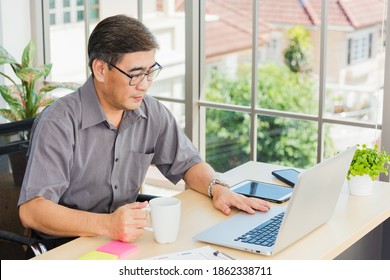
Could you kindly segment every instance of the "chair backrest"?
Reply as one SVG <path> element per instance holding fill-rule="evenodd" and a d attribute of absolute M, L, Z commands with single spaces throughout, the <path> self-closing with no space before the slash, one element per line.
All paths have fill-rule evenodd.
<path fill-rule="evenodd" d="M 27 162 L 26 155 L 29 143 L 29 135 L 34 119 L 30 119 L 22 121 L 0 124 L 0 213 L 0 230 L 2 230 L 0 238 L 0 259 L 24 259 L 24 247 L 10 237 L 14 235 L 23 238 L 25 234 L 25 230 L 20 221 L 18 213 L 17 203 L 24 174 Z"/>

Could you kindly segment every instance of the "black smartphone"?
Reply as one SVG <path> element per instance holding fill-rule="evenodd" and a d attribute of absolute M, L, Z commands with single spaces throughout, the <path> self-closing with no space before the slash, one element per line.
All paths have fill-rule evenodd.
<path fill-rule="evenodd" d="M 259 198 L 273 202 L 278 203 L 282 203 L 286 201 L 290 198 L 292 193 L 292 189 L 288 187 L 269 183 L 250 180 L 246 180 L 231 187 L 234 192 L 242 194 L 246 196 Z"/>
<path fill-rule="evenodd" d="M 288 169 L 284 169 L 276 170 L 272 171 L 272 175 L 273 175 L 281 181 L 292 187 L 294 187 L 298 179 L 300 172 L 294 169 L 290 168 Z"/>

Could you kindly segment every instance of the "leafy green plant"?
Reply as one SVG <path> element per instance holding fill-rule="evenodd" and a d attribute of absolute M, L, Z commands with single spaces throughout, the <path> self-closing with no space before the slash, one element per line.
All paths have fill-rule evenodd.
<path fill-rule="evenodd" d="M 10 108 L 0 108 L 0 115 L 11 121 L 17 121 L 30 118 L 35 118 L 43 108 L 51 104 L 56 99 L 48 93 L 55 89 L 62 88 L 75 89 L 80 85 L 73 83 L 66 83 L 44 82 L 42 87 L 38 90 L 35 89 L 35 84 L 37 80 L 50 74 L 52 68 L 52 64 L 46 64 L 39 66 L 34 66 L 33 62 L 35 50 L 35 46 L 31 40 L 23 51 L 21 62 L 20 64 L 0 45 L 0 65 L 9 64 L 15 74 L 20 79 L 19 83 L 15 82 L 11 77 L 2 72 L 0 74 L 12 83 L 11 85 L 0 85 L 0 93 Z"/>
<path fill-rule="evenodd" d="M 294 26 L 288 30 L 289 45 L 284 52 L 284 60 L 286 65 L 294 72 L 307 73 L 312 71 L 313 64 L 312 51 L 312 44 L 310 39 L 310 35 L 309 31 L 302 26 Z"/>
<path fill-rule="evenodd" d="M 347 176 L 347 180 L 351 180 L 351 176 L 362 176 L 366 174 L 370 176 L 373 181 L 382 173 L 388 175 L 388 171 L 390 162 L 390 157 L 385 150 L 378 150 L 378 145 L 374 145 L 371 149 L 364 144 L 362 146 L 358 145 L 358 148 L 355 153 L 348 172 Z"/>

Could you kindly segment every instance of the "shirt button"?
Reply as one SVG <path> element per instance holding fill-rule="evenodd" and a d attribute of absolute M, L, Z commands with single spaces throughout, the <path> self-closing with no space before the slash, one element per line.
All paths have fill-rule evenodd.
<path fill-rule="evenodd" d="M 119 159 L 117 158 L 115 158 L 115 162 L 118 162 Z"/>
<path fill-rule="evenodd" d="M 116 189 L 118 189 L 118 186 L 116 185 L 113 187 Z"/>

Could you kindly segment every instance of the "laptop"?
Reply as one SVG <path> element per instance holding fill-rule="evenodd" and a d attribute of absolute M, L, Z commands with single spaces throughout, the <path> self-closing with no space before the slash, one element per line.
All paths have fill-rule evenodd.
<path fill-rule="evenodd" d="M 213 226 L 195 235 L 194 239 L 199 241 L 270 256 L 279 252 L 325 223 L 330 219 L 334 211 L 341 191 L 346 179 L 347 173 L 357 147 L 354 146 L 302 172 L 299 176 L 291 197 L 287 206 L 281 206 L 273 205 L 268 212 L 261 212 L 259 211 L 254 214 L 249 214 L 242 212 L 228 218 L 224 221 Z"/>

